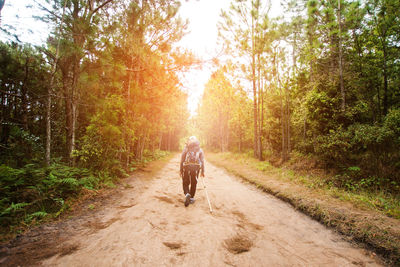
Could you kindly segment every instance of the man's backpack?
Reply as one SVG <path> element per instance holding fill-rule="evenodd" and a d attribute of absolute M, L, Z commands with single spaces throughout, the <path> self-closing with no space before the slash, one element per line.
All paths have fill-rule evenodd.
<path fill-rule="evenodd" d="M 200 168 L 201 161 L 200 163 L 200 149 L 199 144 L 194 143 L 188 145 L 188 151 L 187 151 L 184 163 L 184 166 L 196 166 L 196 170 Z"/>
<path fill-rule="evenodd" d="M 199 152 L 192 151 L 188 151 L 186 155 L 186 157 L 185 161 L 186 165 L 189 164 L 200 164 Z"/>

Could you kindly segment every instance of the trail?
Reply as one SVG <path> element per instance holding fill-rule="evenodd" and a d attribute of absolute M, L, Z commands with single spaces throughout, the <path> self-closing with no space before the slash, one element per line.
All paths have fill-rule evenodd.
<path fill-rule="evenodd" d="M 357 248 L 346 242 L 340 236 L 301 213 L 296 211 L 289 205 L 239 180 L 207 162 L 205 181 L 214 212 L 210 214 L 206 196 L 199 182 L 195 203 L 184 208 L 181 181 L 178 175 L 179 159 L 177 155 L 151 180 L 131 179 L 129 187 L 121 193 L 120 197 L 88 221 L 85 226 L 69 234 L 70 251 L 52 256 L 40 263 L 46 266 L 225 266 L 379 266 L 378 262 L 372 257 L 370 252 Z"/>

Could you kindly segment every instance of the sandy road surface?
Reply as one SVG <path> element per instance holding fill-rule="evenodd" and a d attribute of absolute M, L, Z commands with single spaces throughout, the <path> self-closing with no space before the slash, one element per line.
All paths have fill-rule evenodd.
<path fill-rule="evenodd" d="M 176 156 L 150 181 L 142 181 L 138 179 L 132 179 L 132 190 L 125 190 L 121 202 L 115 203 L 115 207 L 109 207 L 100 219 L 103 227 L 93 231 L 88 230 L 72 235 L 68 242 L 79 245 L 78 249 L 67 255 L 56 255 L 42 262 L 46 266 L 231 266 L 374 266 L 379 265 L 366 251 L 354 247 L 341 239 L 341 237 L 304 215 L 294 210 L 291 206 L 248 185 L 229 175 L 224 171 L 208 163 L 206 167 L 206 182 L 214 212 L 210 214 L 204 191 L 200 183 L 197 191 L 196 202 L 188 207 L 184 208 L 181 181 L 178 175 L 178 156 Z M 249 250 L 239 254 L 240 249 Z"/>

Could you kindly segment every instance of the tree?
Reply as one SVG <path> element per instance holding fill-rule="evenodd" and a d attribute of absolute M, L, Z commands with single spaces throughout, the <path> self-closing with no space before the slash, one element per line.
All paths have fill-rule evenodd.
<path fill-rule="evenodd" d="M 205 87 L 203 97 L 200 106 L 198 117 L 200 123 L 199 127 L 201 130 L 208 146 L 214 148 L 218 147 L 221 152 L 228 151 L 230 136 L 229 122 L 232 116 L 232 110 L 234 107 L 234 90 L 224 73 L 224 69 L 222 68 L 213 73 Z"/>
<path fill-rule="evenodd" d="M 97 20 L 98 22 L 98 12 L 113 0 L 106 0 L 90 1 L 86 3 L 74 0 L 53 0 L 53 10 L 49 10 L 45 6 L 41 5 L 42 9 L 47 11 L 48 16 L 42 19 L 52 21 L 56 26 L 62 27 L 63 39 L 61 42 L 61 54 L 59 60 L 57 55 L 51 55 L 58 61 L 62 79 L 63 96 L 65 101 L 65 110 L 67 153 L 71 164 L 76 165 L 72 155 L 75 148 L 77 123 L 77 119 L 79 112 L 79 108 L 78 104 L 80 95 L 79 88 L 79 80 L 81 72 L 81 61 L 85 55 L 86 46 L 94 36 Z M 64 5 L 67 11 L 65 15 L 65 24 L 58 25 L 59 18 L 64 22 Z M 60 9 L 63 13 L 60 17 Z M 60 49 L 56 48 L 56 54 Z M 46 1 L 50 4 L 50 0 Z M 56 46 L 59 47 L 57 42 Z"/>
<path fill-rule="evenodd" d="M 223 39 L 226 46 L 226 52 L 233 56 L 237 54 L 240 59 L 238 63 L 241 65 L 246 78 L 251 84 L 253 96 L 253 119 L 254 137 L 253 148 L 255 157 L 262 159 L 262 154 L 261 137 L 259 123 L 259 110 L 260 104 L 259 99 L 261 92 L 259 91 L 261 85 L 258 81 L 260 75 L 257 71 L 257 66 L 260 66 L 261 55 L 264 51 L 261 43 L 262 39 L 262 25 L 268 18 L 266 15 L 270 5 L 263 6 L 259 0 L 243 1 L 238 0 L 231 3 L 229 12 L 222 11 L 221 15 L 223 22 L 219 24 L 219 36 Z"/>
<path fill-rule="evenodd" d="M 43 57 L 39 50 L 29 45 L 22 45 L 15 43 L 0 43 L 0 64 L 5 67 L 0 69 L 0 105 L 1 109 L 0 124 L 0 158 L 4 163 L 14 167 L 20 167 L 32 160 L 39 160 L 43 152 L 43 147 L 39 140 L 45 136 L 44 127 L 45 115 L 44 111 L 46 90 L 45 90 L 48 79 L 48 70 Z"/>
<path fill-rule="evenodd" d="M 51 155 L 51 114 L 52 98 L 53 90 L 55 75 L 56 70 L 59 56 L 60 42 L 59 32 L 63 24 L 66 5 L 67 1 L 65 1 L 64 5 L 60 24 L 58 28 L 58 32 L 56 36 L 58 36 L 57 44 L 56 48 L 54 61 L 52 65 L 50 82 L 49 83 L 47 95 L 46 112 L 46 148 L 45 157 L 46 165 L 50 167 Z"/>
<path fill-rule="evenodd" d="M 367 1 L 366 7 L 368 14 L 368 22 L 372 27 L 369 32 L 374 39 L 375 49 L 378 49 L 379 53 L 377 53 L 382 70 L 383 88 L 383 113 L 384 117 L 388 112 L 390 103 L 390 85 L 389 85 L 391 73 L 394 67 L 395 62 L 395 58 L 398 58 L 399 54 L 395 44 L 396 40 L 398 38 L 399 28 L 400 4 L 398 1 L 388 0 L 382 0 L 380 1 Z"/>

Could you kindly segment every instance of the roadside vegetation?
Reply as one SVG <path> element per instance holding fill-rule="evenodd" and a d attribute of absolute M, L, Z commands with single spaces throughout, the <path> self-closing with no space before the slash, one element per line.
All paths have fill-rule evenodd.
<path fill-rule="evenodd" d="M 344 179 L 316 167 L 314 160 L 298 155 L 282 166 L 275 166 L 267 161 L 260 162 L 249 153 L 207 153 L 207 154 L 207 159 L 214 164 L 253 184 L 258 188 L 275 196 L 289 203 L 299 210 L 357 242 L 363 244 L 372 249 L 385 258 L 390 264 L 397 264 L 400 260 L 400 227 L 399 223 L 400 215 L 400 195 L 396 194 L 379 184 L 367 185 L 360 183 L 339 183 Z"/>
<path fill-rule="evenodd" d="M 165 151 L 155 151 L 151 153 L 145 151 L 143 159 L 139 161 L 132 162 L 127 173 L 122 169 L 115 173 L 104 170 L 97 171 L 92 169 L 72 167 L 59 163 L 54 163 L 47 167 L 36 164 L 28 164 L 20 168 L 14 168 L 4 165 L 0 166 L 1 195 L 0 206 L 0 234 L 7 239 L 33 225 L 49 220 L 57 218 L 65 212 L 70 210 L 73 206 L 87 195 L 94 196 L 106 189 L 114 188 L 120 183 L 123 178 L 127 177 L 133 172 L 139 169 L 145 168 L 148 163 L 156 160 L 160 160 L 164 158 L 169 158 L 170 153 Z"/>
<path fill-rule="evenodd" d="M 263 172 L 265 174 L 277 177 L 283 181 L 290 181 L 304 186 L 311 189 L 323 191 L 326 194 L 332 196 L 341 200 L 348 201 L 361 208 L 366 208 L 377 211 L 388 216 L 396 219 L 400 219 L 400 197 L 398 185 L 394 185 L 386 182 L 382 179 L 373 178 L 350 179 L 358 174 L 360 168 L 352 167 L 342 174 L 337 174 L 331 173 L 317 167 L 315 161 L 302 155 L 295 155 L 287 162 L 280 166 L 275 166 L 268 161 L 259 161 L 255 159 L 248 153 L 234 153 L 226 152 L 216 154 L 221 158 L 225 160 L 231 158 L 240 164 L 246 165 Z"/>
<path fill-rule="evenodd" d="M 400 178 L 400 98 L 398 92 L 400 81 L 397 73 L 400 68 L 399 31 L 400 5 L 398 1 L 286 1 L 284 7 L 288 16 L 281 18 L 271 18 L 265 1 L 232 1 L 232 6 L 222 12 L 219 28 L 221 41 L 225 44 L 226 61 L 215 70 L 206 85 L 194 124 L 200 138 L 210 150 L 238 152 L 253 150 L 253 156 L 261 161 L 271 159 L 285 163 L 298 154 L 318 159 L 319 167 L 335 171 L 339 176 L 332 181 L 340 187 L 371 188 L 383 189 L 392 193 L 399 192 Z"/>

